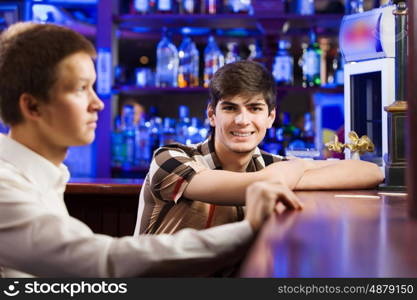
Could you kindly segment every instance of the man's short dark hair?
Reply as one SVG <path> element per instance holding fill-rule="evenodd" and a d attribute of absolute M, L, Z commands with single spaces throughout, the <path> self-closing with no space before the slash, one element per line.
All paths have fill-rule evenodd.
<path fill-rule="evenodd" d="M 262 94 L 268 106 L 269 112 L 276 107 L 276 86 L 275 81 L 271 73 L 261 64 L 253 61 L 242 60 L 237 62 L 227 64 L 218 70 L 214 75 L 209 85 L 209 104 L 214 108 L 221 99 L 228 99 L 238 95 L 250 97 L 255 95 Z"/>
<path fill-rule="evenodd" d="M 23 93 L 27 93 L 37 98 L 41 101 L 49 101 L 49 92 L 56 80 L 56 67 L 63 59 L 73 54 L 80 52 L 84 52 L 93 57 L 97 55 L 94 47 L 91 42 L 81 35 L 65 27 L 49 24 L 39 24 L 27 22 L 12 25 L 0 35 L 0 115 L 4 122 L 9 125 L 16 125 L 22 121 L 22 117 L 19 105 L 19 98 Z"/>

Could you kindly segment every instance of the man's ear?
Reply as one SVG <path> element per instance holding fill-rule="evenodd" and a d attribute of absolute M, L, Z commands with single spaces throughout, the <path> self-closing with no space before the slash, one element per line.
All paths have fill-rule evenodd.
<path fill-rule="evenodd" d="M 211 127 L 215 127 L 215 108 L 210 104 L 208 104 L 207 109 L 207 114 L 210 124 Z"/>
<path fill-rule="evenodd" d="M 26 93 L 24 93 L 20 96 L 19 101 L 19 107 L 22 115 L 24 119 L 28 120 L 32 120 L 37 119 L 41 116 L 40 109 L 40 101 L 30 94 Z"/>
<path fill-rule="evenodd" d="M 268 118 L 268 128 L 271 128 L 275 120 L 276 114 L 276 110 L 274 107 L 270 112 Z"/>

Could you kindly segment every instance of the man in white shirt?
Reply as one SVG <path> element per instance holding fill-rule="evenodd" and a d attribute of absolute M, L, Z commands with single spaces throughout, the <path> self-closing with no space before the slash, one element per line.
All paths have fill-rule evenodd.
<path fill-rule="evenodd" d="M 12 26 L 0 36 L 0 112 L 2 120 L 10 127 L 9 136 L 0 135 L 0 267 L 0 272 L 5 277 L 38 276 L 56 277 L 61 276 L 99 277 L 156 276 L 205 276 L 234 263 L 238 257 L 232 254 L 247 245 L 266 217 L 270 215 L 278 200 L 291 209 L 301 209 L 301 203 L 287 187 L 278 183 L 256 183 L 247 188 L 247 213 L 244 221 L 200 231 L 187 229 L 171 235 L 113 238 L 108 236 L 95 234 L 83 223 L 69 216 L 63 200 L 63 193 L 70 174 L 62 162 L 66 156 L 68 147 L 91 143 L 94 139 L 98 112 L 104 108 L 103 102 L 96 95 L 93 88 L 96 77 L 93 61 L 95 50 L 91 43 L 79 34 L 65 28 L 48 24 L 19 23 Z"/>

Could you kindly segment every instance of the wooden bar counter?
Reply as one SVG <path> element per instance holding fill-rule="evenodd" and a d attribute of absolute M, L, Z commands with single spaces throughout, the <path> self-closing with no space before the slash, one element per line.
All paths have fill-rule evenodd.
<path fill-rule="evenodd" d="M 70 215 L 84 222 L 96 233 L 108 234 L 112 236 L 119 237 L 133 234 L 136 221 L 140 190 L 143 180 L 121 179 L 73 179 L 67 185 L 64 195 L 64 199 Z"/>
<path fill-rule="evenodd" d="M 270 218 L 261 230 L 242 265 L 240 272 L 240 277 L 417 277 L 417 220 L 408 218 L 406 196 L 399 194 L 392 196 L 382 194 L 375 190 L 351 191 L 320 191 L 296 192 L 306 207 L 301 211 L 285 211 Z M 119 237 L 133 234 L 136 221 L 139 196 L 142 180 L 80 180 L 75 179 L 66 186 L 65 201 L 70 214 L 84 222 L 95 232 Z"/>
<path fill-rule="evenodd" d="M 240 277 L 417 277 L 417 220 L 408 218 L 406 199 L 405 195 L 388 196 L 379 194 L 375 191 L 337 191 L 323 192 L 316 191 L 312 192 L 298 192 L 297 194 L 305 205 L 304 211 L 286 211 L 270 218 L 262 229 L 242 266 Z"/>

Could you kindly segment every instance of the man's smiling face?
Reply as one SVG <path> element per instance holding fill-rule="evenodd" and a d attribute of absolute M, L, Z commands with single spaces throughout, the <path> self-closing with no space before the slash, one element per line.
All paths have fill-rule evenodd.
<path fill-rule="evenodd" d="M 266 130 L 272 126 L 275 118 L 275 108 L 268 112 L 268 106 L 262 94 L 249 97 L 244 97 L 239 95 L 226 99 L 221 99 L 217 104 L 215 108 L 208 106 L 208 116 L 210 121 L 210 125 L 215 128 L 215 139 L 216 149 L 237 153 L 248 153 L 252 151 L 258 146 L 265 136 Z"/>

